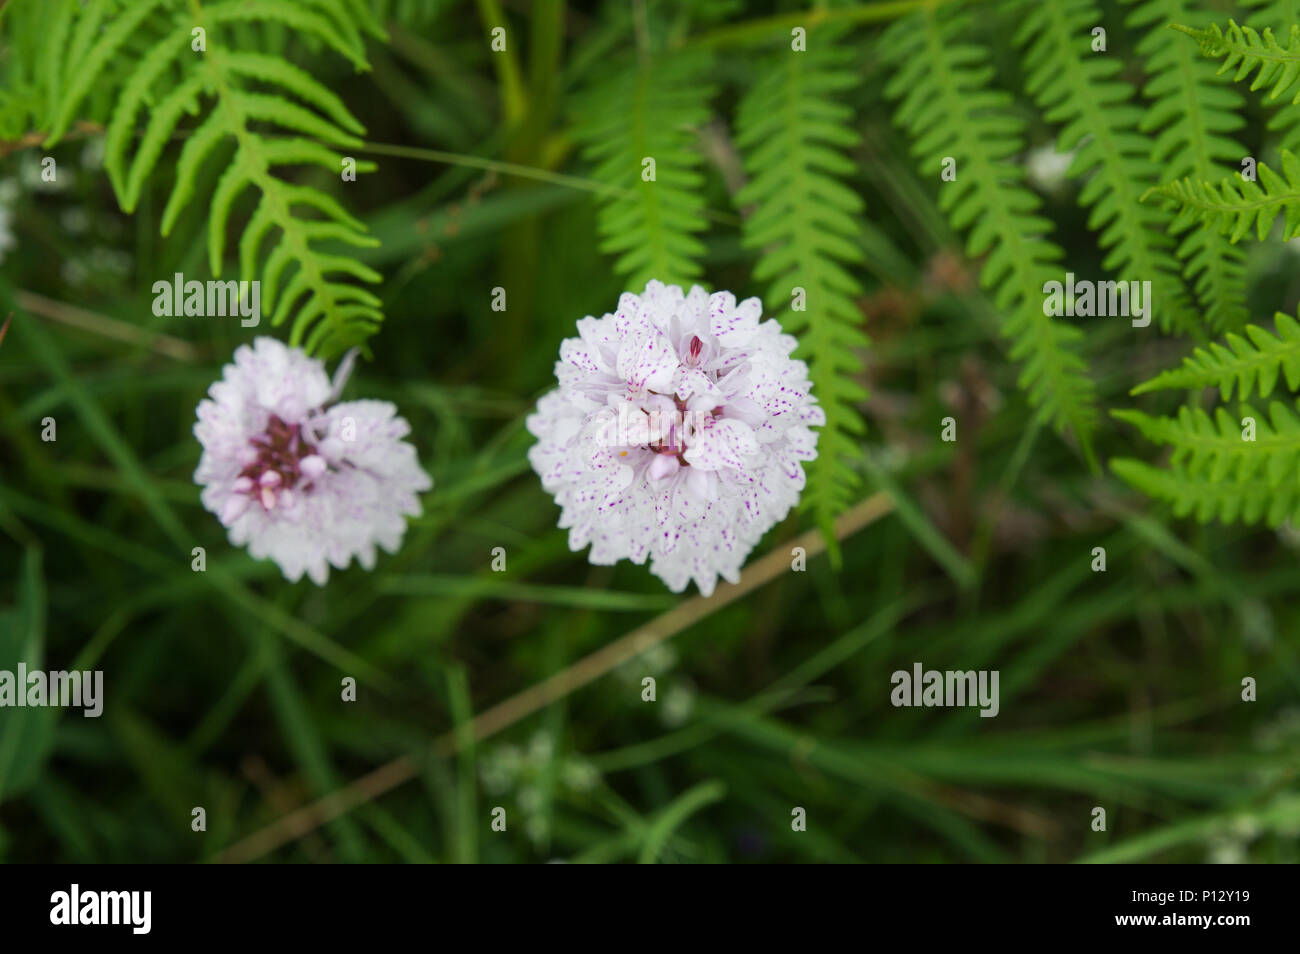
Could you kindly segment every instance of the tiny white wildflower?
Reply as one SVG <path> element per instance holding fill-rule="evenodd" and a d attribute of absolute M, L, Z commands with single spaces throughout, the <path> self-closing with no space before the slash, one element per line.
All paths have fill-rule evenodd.
<path fill-rule="evenodd" d="M 399 549 L 408 517 L 422 513 L 418 495 L 433 485 L 419 465 L 414 447 L 403 440 L 410 428 L 391 403 L 372 399 L 335 403 L 351 370 L 354 352 L 343 359 L 332 384 L 322 362 L 273 338 L 261 337 L 236 349 L 234 359 L 198 406 L 194 433 L 204 449 L 193 479 L 203 487 L 201 501 L 227 527 L 231 544 L 246 545 L 253 557 L 274 559 L 288 579 L 295 582 L 305 573 L 320 586 L 326 582 L 330 565 L 343 570 L 355 557 L 366 570 L 374 567 L 376 544 L 391 553 Z"/>
<path fill-rule="evenodd" d="M 543 396 L 525 424 L 538 441 L 529 451 L 530 462 L 561 508 L 559 527 L 570 529 L 569 544 L 574 551 L 591 544 L 590 562 L 604 566 L 625 558 L 644 563 L 676 593 L 694 579 L 702 594 L 712 594 L 719 575 L 735 583 L 746 557 L 765 532 L 785 517 L 805 486 L 802 462 L 815 459 L 817 436 L 811 428 L 825 424 L 825 415 L 812 396 L 806 364 L 789 356 L 798 343 L 773 320 L 761 321 L 761 304 L 756 297 L 738 303 L 730 292 L 709 294 L 696 285 L 690 292 L 652 280 L 641 295 L 623 293 L 615 313 L 578 321 L 578 337 L 563 340 L 555 372 L 560 387 Z"/>
<path fill-rule="evenodd" d="M 1054 145 L 1048 145 L 1030 151 L 1025 158 L 1026 174 L 1030 181 L 1044 192 L 1056 192 L 1064 186 L 1068 171 L 1075 158 L 1077 150 L 1058 152 Z"/>

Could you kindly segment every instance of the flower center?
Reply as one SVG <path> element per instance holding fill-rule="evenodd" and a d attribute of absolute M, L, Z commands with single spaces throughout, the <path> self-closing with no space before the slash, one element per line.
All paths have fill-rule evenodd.
<path fill-rule="evenodd" d="M 658 438 L 650 443 L 649 448 L 659 454 L 677 457 L 681 466 L 690 466 L 681 455 L 686 450 L 685 441 L 686 419 L 685 415 L 689 413 L 685 402 L 675 395 L 671 396 L 676 408 L 676 413 L 668 415 L 666 425 L 661 423 L 658 429 Z"/>
<path fill-rule="evenodd" d="M 675 395 L 663 395 L 653 391 L 649 394 L 665 405 L 670 398 L 676 410 L 670 412 L 657 407 L 648 411 L 651 422 L 652 433 L 657 436 L 648 443 L 648 448 L 658 454 L 676 458 L 681 467 L 690 466 L 683 455 L 688 447 L 688 442 L 691 437 L 723 416 L 724 407 L 717 406 L 708 411 L 690 410 L 685 401 Z"/>
<path fill-rule="evenodd" d="M 257 455 L 241 472 L 234 485 L 235 492 L 245 494 L 259 501 L 266 510 L 289 507 L 293 502 L 294 489 L 302 482 L 299 492 L 312 492 L 314 480 L 322 475 L 327 468 L 326 462 L 302 436 L 300 425 L 287 423 L 276 415 L 271 415 L 265 432 L 252 438 L 250 442 Z"/>
<path fill-rule="evenodd" d="M 688 351 L 689 355 L 688 362 L 690 366 L 694 366 L 698 364 L 703 347 L 703 341 L 697 336 L 693 336 L 690 342 Z"/>

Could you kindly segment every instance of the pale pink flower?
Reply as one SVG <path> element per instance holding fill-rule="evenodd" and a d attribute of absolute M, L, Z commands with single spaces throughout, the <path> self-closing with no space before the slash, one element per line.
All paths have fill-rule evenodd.
<path fill-rule="evenodd" d="M 433 485 L 419 465 L 414 447 L 403 440 L 411 428 L 390 402 L 368 400 L 335 403 L 351 371 L 354 352 L 343 358 L 332 384 L 322 362 L 273 338 L 261 337 L 235 350 L 234 359 L 198 406 L 194 433 L 204 449 L 193 479 L 202 486 L 201 503 L 227 527 L 231 544 L 245 545 L 254 557 L 274 560 L 289 580 L 296 581 L 305 573 L 320 586 L 327 581 L 330 565 L 343 570 L 355 557 L 366 570 L 374 567 L 377 545 L 391 553 L 399 549 L 408 517 L 421 515 L 418 495 Z"/>
<path fill-rule="evenodd" d="M 652 280 L 641 295 L 623 293 L 615 313 L 578 321 L 578 337 L 563 340 L 555 372 L 560 387 L 543 396 L 525 425 L 539 439 L 529 452 L 530 462 L 561 508 L 559 527 L 569 529 L 569 546 L 575 551 L 591 544 L 590 562 L 605 566 L 625 557 L 639 564 L 650 558 L 650 570 L 678 593 L 693 579 L 704 595 L 713 593 L 718 575 L 734 583 L 751 549 L 797 502 L 805 482 L 802 462 L 815 459 L 817 436 L 811 428 L 825 424 L 825 415 L 812 396 L 806 364 L 789 356 L 797 344 L 774 320 L 761 321 L 761 303 L 754 297 L 738 303 L 728 291 L 710 295 L 696 285 L 688 293 Z"/>

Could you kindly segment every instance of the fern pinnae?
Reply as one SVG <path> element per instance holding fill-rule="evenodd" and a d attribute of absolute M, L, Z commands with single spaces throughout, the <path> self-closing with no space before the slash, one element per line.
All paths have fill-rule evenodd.
<path fill-rule="evenodd" d="M 1171 24 L 1171 28 L 1195 38 L 1202 53 L 1209 57 L 1223 60 L 1217 72 L 1223 74 L 1237 68 L 1233 81 L 1239 83 L 1255 74 L 1249 88 L 1253 92 L 1267 86 L 1272 86 L 1269 97 L 1275 100 L 1295 89 L 1300 78 L 1300 25 L 1293 24 L 1288 28 L 1286 45 L 1278 42 L 1271 28 L 1266 27 L 1260 32 L 1229 19 L 1226 32 L 1216 24 L 1200 29 L 1178 23 Z M 1300 89 L 1291 102 L 1300 102 Z"/>
<path fill-rule="evenodd" d="M 1242 520 L 1250 524 L 1266 518 L 1272 525 L 1296 515 L 1300 462 L 1300 417 L 1296 415 L 1294 393 L 1300 386 L 1300 323 L 1285 315 L 1276 315 L 1277 334 L 1249 325 L 1244 336 L 1229 334 L 1221 343 L 1198 349 L 1178 368 L 1166 371 L 1136 388 L 1134 394 L 1163 389 L 1217 387 L 1224 401 L 1235 395 L 1239 403 L 1231 414 L 1222 403 L 1208 413 L 1200 407 L 1183 405 L 1174 416 L 1158 417 L 1130 409 L 1111 411 L 1113 417 L 1134 426 L 1147 440 L 1173 449 L 1168 465 L 1164 469 L 1130 460 L 1111 461 L 1111 468 L 1118 476 L 1151 496 L 1173 503 L 1177 514 L 1195 513 L 1198 520 Z M 1246 401 L 1253 396 L 1265 400 L 1276 391 L 1281 380 L 1292 393 L 1290 403 L 1272 399 L 1264 416 Z"/>
<path fill-rule="evenodd" d="M 1300 24 L 1300 0 L 1242 0 L 1241 6 L 1249 9 L 1248 18 L 1251 27 L 1261 31 L 1265 28 L 1271 28 L 1276 36 L 1286 36 L 1293 25 Z M 1277 145 L 1295 152 L 1300 151 L 1300 111 L 1284 105 L 1276 110 L 1267 122 L 1267 128 Z"/>
<path fill-rule="evenodd" d="M 0 6 L 0 43 L 4 47 L 0 77 L 0 140 L 16 140 L 34 131 L 49 131 L 57 107 L 59 90 L 65 75 L 63 53 L 67 46 L 76 8 L 73 0 L 50 0 L 45 6 L 23 3 Z"/>
<path fill-rule="evenodd" d="M 1042 293 L 1045 282 L 1057 277 L 1062 250 L 1047 238 L 1052 224 L 1038 212 L 1042 202 L 1020 183 L 1024 170 L 1010 159 L 1023 148 L 1023 123 L 1011 110 L 1011 97 L 990 87 L 993 74 L 987 50 L 964 41 L 970 30 L 971 13 L 923 9 L 894 23 L 880 42 L 896 71 L 885 92 L 900 101 L 895 119 L 913 138 L 913 150 L 927 169 L 938 173 L 941 157 L 952 156 L 957 162 L 957 179 L 942 184 L 939 202 L 956 228 L 969 228 L 967 254 L 988 256 L 980 272 L 982 286 L 995 289 L 994 302 L 1003 315 L 1002 333 L 1012 340 L 1011 356 L 1024 364 L 1019 381 L 1040 417 L 1060 431 L 1072 430 L 1090 464 L 1094 463 L 1090 441 L 1097 419 L 1093 386 L 1079 352 L 1082 331 L 1044 313 Z"/>
<path fill-rule="evenodd" d="M 1256 165 L 1258 181 L 1245 180 L 1239 172 L 1225 178 L 1217 185 L 1188 178 L 1149 190 L 1148 194 L 1164 200 L 1167 205 L 1177 210 L 1177 222 L 1183 225 L 1203 225 L 1214 233 L 1227 234 L 1234 244 L 1253 230 L 1260 241 L 1264 240 L 1279 214 L 1284 216 L 1283 237 L 1286 241 L 1300 234 L 1300 160 L 1284 148 L 1281 152 L 1282 170 L 1280 175 L 1261 162 Z"/>
<path fill-rule="evenodd" d="M 162 215 L 160 229 L 161 235 L 169 235 L 178 217 L 193 196 L 202 164 L 227 136 L 227 130 L 219 113 L 214 110 L 187 138 L 177 160 L 175 181 Z"/>
<path fill-rule="evenodd" d="M 1087 225 L 1100 233 L 1100 243 L 1107 253 L 1102 267 L 1117 275 L 1125 273 L 1150 279 L 1160 327 L 1190 331 L 1195 323 L 1168 240 L 1161 229 L 1163 216 L 1138 201 L 1143 189 L 1157 182 L 1156 166 L 1149 159 L 1149 144 L 1136 132 L 1143 112 L 1132 102 L 1138 91 L 1120 76 L 1120 60 L 1093 52 L 1090 28 L 1102 20 L 1094 0 L 1060 0 L 1029 4 L 1015 42 L 1026 47 L 1027 87 L 1051 122 L 1063 124 L 1057 150 L 1079 150 L 1067 174 L 1073 177 L 1092 176 L 1081 189 L 1079 201 L 1093 209 Z"/>
<path fill-rule="evenodd" d="M 364 127 L 350 112 L 339 97 L 304 70 L 282 59 L 254 51 L 228 50 L 224 52 L 224 66 L 228 72 L 283 88 L 316 107 L 341 128 L 358 136 L 364 133 Z"/>
<path fill-rule="evenodd" d="M 144 186 L 163 153 L 170 139 L 183 117 L 197 112 L 201 95 L 205 87 L 205 79 L 198 74 L 186 78 L 167 94 L 150 112 L 149 119 L 126 177 L 123 188 L 122 203 L 124 209 L 129 212 L 134 211 Z"/>
<path fill-rule="evenodd" d="M 41 70 L 46 96 L 45 114 L 50 125 L 39 128 L 52 128 L 57 121 L 58 106 L 61 98 L 64 76 L 61 68 L 64 64 L 63 53 L 76 16 L 76 0 L 55 0 L 50 4 L 48 29 L 43 50 Z"/>
<path fill-rule="evenodd" d="M 1169 503 L 1176 517 L 1191 516 L 1202 524 L 1217 520 L 1225 524 L 1238 522 L 1249 525 L 1262 522 L 1275 529 L 1288 521 L 1300 524 L 1300 483 L 1273 487 L 1265 480 L 1257 478 L 1243 481 L 1215 481 L 1202 474 L 1194 474 L 1181 467 L 1161 468 L 1130 458 L 1118 458 L 1110 461 L 1110 470 L 1127 483 L 1151 497 Z"/>
<path fill-rule="evenodd" d="M 342 167 L 342 149 L 356 150 L 364 129 L 333 92 L 301 69 L 276 57 L 224 45 L 234 25 L 279 24 L 315 40 L 366 70 L 361 32 L 374 33 L 379 24 L 347 0 L 225 0 L 205 5 L 193 0 L 143 0 L 124 18 L 93 29 L 86 22 L 103 4 L 92 5 L 73 29 L 73 45 L 84 47 L 83 67 L 65 83 L 50 141 L 58 140 L 128 37 L 144 26 L 146 15 L 170 7 L 160 34 L 127 75 L 106 130 L 105 165 L 122 207 L 131 212 L 185 115 L 203 116 L 179 153 L 174 184 L 162 216 L 161 229 L 167 235 L 193 199 L 203 164 L 223 142 L 233 141 L 234 153 L 213 191 L 208 210 L 209 263 L 214 276 L 222 273 L 228 217 L 243 191 L 254 187 L 262 196 L 240 242 L 240 278 L 255 281 L 263 247 L 273 231 L 279 231 L 265 257 L 276 266 L 262 303 L 276 325 L 294 317 L 289 343 L 319 350 L 326 357 L 363 342 L 382 320 L 381 300 L 350 285 L 350 281 L 379 282 L 381 275 L 355 260 L 318 249 L 314 243 L 326 242 L 357 246 L 377 244 L 338 202 L 312 186 L 291 184 L 276 176 L 276 167 L 317 165 L 337 174 Z M 196 52 L 190 45 L 195 27 L 203 27 L 207 49 Z M 137 140 L 136 118 L 147 109 L 147 121 Z M 357 172 L 374 171 L 374 162 L 357 161 Z M 280 280 L 291 265 L 297 266 L 286 284 Z M 302 218 L 305 209 L 324 218 Z"/>
<path fill-rule="evenodd" d="M 88 48 L 94 33 L 85 31 L 86 24 L 91 23 L 95 8 L 87 12 L 77 24 L 71 44 L 73 49 L 68 55 L 66 75 L 60 81 L 58 106 L 52 113 L 52 126 L 45 142 L 47 147 L 55 143 L 71 126 L 76 113 L 117 52 L 139 29 L 142 23 L 164 4 L 166 0 L 140 0 L 118 16 Z M 188 48 L 190 33 L 188 29 L 184 33 L 184 43 Z M 62 55 L 55 62 L 64 62 Z"/>
<path fill-rule="evenodd" d="M 1300 23 L 1300 0 L 1239 0 L 1238 6 L 1249 10 L 1248 17 L 1251 26 L 1261 31 L 1265 28 L 1271 28 L 1284 33 L 1289 31 L 1291 26 Z"/>
<path fill-rule="evenodd" d="M 1216 178 L 1223 166 L 1238 168 L 1245 149 L 1227 135 L 1244 126 L 1242 97 L 1234 88 L 1218 82 L 1213 64 L 1202 58 L 1192 43 L 1169 43 L 1168 23 L 1209 19 L 1190 8 L 1185 0 L 1136 0 L 1137 5 L 1127 20 L 1130 25 L 1149 28 L 1136 47 L 1146 59 L 1147 82 L 1143 91 L 1153 102 L 1138 128 L 1145 133 L 1155 133 L 1150 157 L 1165 170 L 1165 179 L 1189 177 L 1204 180 Z M 1183 235 L 1176 252 L 1211 327 L 1223 330 L 1237 328 L 1246 321 L 1244 254 L 1216 232 L 1190 228 L 1185 221 L 1177 224 Z"/>
<path fill-rule="evenodd" d="M 1248 88 L 1253 92 L 1269 87 L 1268 100 L 1274 101 L 1289 95 L 1291 99 L 1270 119 L 1269 128 L 1281 134 L 1281 149 L 1300 150 L 1300 110 L 1291 108 L 1300 102 L 1300 17 L 1294 9 L 1286 24 L 1279 24 L 1280 33 L 1276 35 L 1271 27 L 1265 26 L 1260 30 L 1229 20 L 1226 32 L 1213 22 L 1203 30 L 1175 22 L 1170 27 L 1193 38 L 1204 56 L 1223 60 L 1217 72 L 1223 74 L 1234 71 L 1233 82 L 1240 83 L 1254 75 Z M 1278 40 L 1279 35 L 1285 39 L 1284 43 Z"/>
<path fill-rule="evenodd" d="M 84 87 L 78 95 L 84 95 L 90 88 L 82 79 L 83 67 L 89 65 L 91 72 L 94 68 L 93 62 L 88 62 L 88 52 L 103 28 L 106 36 L 116 36 L 115 44 L 123 41 L 139 24 L 143 15 L 148 15 L 154 3 L 148 1 L 140 5 L 144 10 L 133 8 L 123 11 L 124 15 L 105 26 L 104 20 L 112 8 L 112 0 L 90 0 L 85 3 L 71 35 L 66 55 L 61 59 L 64 64 L 64 84 L 73 89 Z M 96 44 L 96 49 L 102 49 L 103 44 Z"/>
<path fill-rule="evenodd" d="M 856 381 L 863 367 L 856 353 L 869 343 L 861 328 L 863 316 L 854 299 L 863 289 L 848 269 L 861 265 L 865 257 L 859 242 L 862 199 L 841 180 L 857 168 L 845 151 L 860 140 L 852 126 L 853 110 L 837 98 L 856 84 L 850 49 L 837 42 L 838 33 L 823 31 L 809 37 L 807 51 L 780 50 L 762 59 L 759 78 L 741 99 L 736 116 L 736 144 L 749 180 L 733 197 L 738 207 L 753 207 L 743 224 L 742 244 L 761 251 L 753 276 L 765 285 L 765 309 L 801 340 L 796 355 L 807 361 L 815 393 L 827 417 L 819 436 L 818 459 L 809 466 L 806 501 L 823 533 L 832 538 L 834 518 L 851 503 L 860 481 L 856 466 L 861 454 L 856 441 L 866 428 L 856 407 L 867 393 Z M 797 289 L 803 289 L 803 310 L 791 307 Z"/>
<path fill-rule="evenodd" d="M 294 31 L 316 37 L 353 64 L 358 72 L 369 71 L 369 65 L 361 48 L 347 42 L 329 18 L 288 0 L 223 0 L 200 7 L 198 0 L 190 0 L 191 7 L 200 14 L 204 25 L 208 28 L 225 24 L 278 22 Z"/>
<path fill-rule="evenodd" d="M 639 291 L 650 278 L 687 286 L 702 274 L 699 261 L 706 248 L 697 236 L 708 226 L 704 213 L 702 159 L 693 129 L 707 120 L 712 88 L 705 80 L 711 59 L 707 54 L 685 51 L 659 53 L 596 79 L 576 97 L 574 135 L 582 145 L 583 156 L 595 163 L 590 175 L 610 188 L 600 200 L 598 220 L 602 252 L 617 255 L 613 269 L 626 277 L 629 288 Z M 647 182 L 645 160 L 654 159 L 654 179 Z"/>
<path fill-rule="evenodd" d="M 148 103 L 154 90 L 190 43 L 190 31 L 185 23 L 179 23 L 167 36 L 153 45 L 130 74 L 120 93 L 106 129 L 104 162 L 106 171 L 122 206 L 128 212 L 133 210 L 134 204 L 128 197 L 126 183 L 126 154 L 135 134 L 136 116 Z M 65 109 L 69 117 L 79 103 L 79 99 L 68 99 Z M 50 138 L 57 138 L 63 127 L 62 123 Z"/>
<path fill-rule="evenodd" d="M 352 12 L 353 17 L 363 31 L 370 34 L 373 38 L 381 42 L 388 42 L 389 38 L 378 11 L 372 8 L 372 0 L 345 0 L 345 4 Z"/>
<path fill-rule="evenodd" d="M 1113 416 L 1134 426 L 1150 441 L 1173 448 L 1171 464 L 1184 467 L 1190 475 L 1203 475 L 1216 482 L 1232 480 L 1244 481 L 1262 473 L 1271 487 L 1276 488 L 1286 481 L 1296 483 L 1295 475 L 1300 465 L 1300 421 L 1293 410 L 1277 400 L 1269 403 L 1267 417 L 1247 404 L 1241 404 L 1233 415 L 1220 405 L 1212 415 L 1199 408 L 1182 406 L 1175 417 L 1153 417 L 1138 411 L 1122 409 L 1112 411 Z M 1252 440 L 1243 440 L 1243 421 L 1254 421 L 1255 433 Z"/>
<path fill-rule="evenodd" d="M 347 0 L 301 0 L 302 5 L 313 7 L 324 17 L 330 21 L 346 44 L 364 61 L 364 40 L 362 36 L 363 28 L 359 18 L 366 17 L 369 23 L 365 30 L 371 33 L 374 22 L 369 10 L 363 6 L 359 7 L 351 6 Z"/>
<path fill-rule="evenodd" d="M 1196 349 L 1179 367 L 1165 371 L 1133 389 L 1132 394 L 1137 395 L 1157 390 L 1217 387 L 1223 400 L 1231 398 L 1235 388 L 1239 400 L 1248 399 L 1253 392 L 1264 398 L 1269 397 L 1281 376 L 1291 391 L 1300 390 L 1300 323 L 1283 312 L 1275 314 L 1276 334 L 1253 324 L 1244 329 L 1245 335 L 1227 334 L 1224 345 L 1214 341 L 1208 347 Z"/>

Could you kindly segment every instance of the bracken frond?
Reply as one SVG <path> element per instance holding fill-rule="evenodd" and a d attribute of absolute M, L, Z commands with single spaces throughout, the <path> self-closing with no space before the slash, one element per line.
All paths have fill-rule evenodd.
<path fill-rule="evenodd" d="M 123 210 L 133 211 L 185 117 L 199 116 L 177 158 L 175 181 L 162 217 L 161 230 L 166 236 L 192 201 L 204 162 L 224 143 L 234 143 L 234 153 L 218 179 L 208 207 L 209 264 L 213 275 L 220 275 L 224 263 L 228 220 L 235 202 L 246 189 L 255 188 L 261 197 L 240 238 L 241 279 L 262 281 L 262 304 L 276 326 L 292 319 L 290 343 L 327 358 L 366 341 L 382 321 L 381 300 L 354 282 L 375 283 L 381 275 L 354 259 L 317 246 L 322 242 L 368 247 L 379 243 L 336 200 L 314 187 L 286 181 L 276 170 L 286 166 L 317 165 L 339 174 L 348 153 L 362 145 L 363 128 L 334 94 L 308 73 L 282 59 L 232 45 L 238 26 L 278 24 L 339 54 L 360 70 L 368 69 L 361 33 L 383 34 L 369 9 L 354 0 L 219 0 L 213 3 L 173 0 L 138 0 L 115 12 L 109 0 L 91 0 L 71 27 L 68 53 L 57 78 L 58 95 L 47 142 L 52 144 L 65 134 L 92 89 L 124 70 L 105 136 L 105 167 Z M 127 41 L 138 43 L 141 32 L 151 35 L 145 54 L 129 60 L 122 54 Z M 194 30 L 204 30 L 205 50 L 194 50 Z M 357 172 L 374 171 L 375 164 L 357 160 Z M 273 230 L 279 233 L 263 248 Z"/>
<path fill-rule="evenodd" d="M 1230 333 L 1224 341 L 1196 351 L 1180 368 L 1166 371 L 1135 389 L 1134 394 L 1162 389 L 1218 387 L 1221 399 L 1244 401 L 1253 394 L 1263 399 L 1274 393 L 1281 379 L 1292 393 L 1292 404 L 1271 400 L 1266 417 L 1244 402 L 1232 414 L 1220 404 L 1211 414 L 1195 406 L 1182 406 L 1175 415 L 1158 417 L 1130 409 L 1111 411 L 1113 416 L 1134 426 L 1147 440 L 1173 449 L 1168 465 L 1164 469 L 1129 459 L 1112 460 L 1112 471 L 1150 496 L 1172 503 L 1178 515 L 1192 514 L 1202 522 L 1210 520 L 1277 523 L 1296 517 L 1300 480 L 1300 421 L 1294 408 L 1294 393 L 1300 386 L 1300 322 L 1278 313 L 1276 335 L 1252 325 L 1244 337 Z"/>
<path fill-rule="evenodd" d="M 1297 471 L 1300 466 L 1300 420 L 1293 409 L 1277 401 L 1269 403 L 1267 418 L 1245 403 L 1233 415 L 1220 406 L 1211 414 L 1199 408 L 1182 406 L 1175 417 L 1153 417 L 1138 411 L 1123 409 L 1112 411 L 1113 416 L 1134 426 L 1149 440 L 1173 448 L 1171 463 L 1190 476 L 1203 476 L 1214 482 L 1244 482 L 1261 476 L 1271 488 L 1297 485 Z M 1252 421 L 1254 426 L 1253 440 L 1244 437 Z"/>
<path fill-rule="evenodd" d="M 896 22 L 880 41 L 895 72 L 885 93 L 900 100 L 895 120 L 909 132 L 922 167 L 938 176 L 946 156 L 956 160 L 956 180 L 942 183 L 939 202 L 956 228 L 968 230 L 967 253 L 985 257 L 980 282 L 992 291 L 1012 357 L 1022 363 L 1020 383 L 1039 415 L 1060 431 L 1072 431 L 1091 462 L 1091 441 L 1096 422 L 1093 385 L 1079 350 L 1083 333 L 1078 328 L 1044 314 L 1042 293 L 1046 282 L 1059 278 L 1062 250 L 1048 238 L 1052 223 L 1039 213 L 1040 199 L 1022 184 L 1023 167 L 1011 159 L 1023 149 L 1023 122 L 1015 113 L 1010 95 L 992 87 L 993 72 L 987 50 L 966 40 L 971 28 L 971 13 L 925 8 Z"/>
<path fill-rule="evenodd" d="M 1212 522 L 1254 524 L 1262 522 L 1275 529 L 1286 522 L 1300 523 L 1300 482 L 1274 487 L 1261 477 L 1245 481 L 1217 482 L 1202 474 L 1192 474 L 1182 467 L 1160 468 L 1129 458 L 1118 458 L 1110 462 L 1111 471 L 1147 496 L 1170 503 L 1176 517 L 1190 516 L 1201 523 Z"/>
<path fill-rule="evenodd" d="M 805 503 L 825 533 L 831 534 L 834 517 L 854 499 L 858 484 L 859 438 L 866 428 L 856 408 L 868 396 L 857 380 L 863 367 L 857 353 L 869 343 L 861 328 L 863 316 L 854 299 L 863 290 L 850 271 L 865 260 L 860 242 L 862 199 L 841 180 L 855 171 L 855 162 L 845 153 L 859 141 L 852 125 L 853 111 L 838 98 L 859 81 L 849 65 L 852 50 L 825 31 L 810 38 L 807 51 L 780 50 L 759 61 L 760 76 L 739 104 L 736 140 L 749 181 L 735 196 L 737 206 L 750 209 L 741 233 L 744 246 L 762 251 L 753 275 L 766 284 L 766 309 L 801 341 L 796 355 L 807 360 L 815 391 L 828 419 L 819 436 L 818 459 L 810 466 Z"/>
<path fill-rule="evenodd" d="M 1217 387 L 1223 400 L 1231 398 L 1235 388 L 1239 400 L 1245 400 L 1255 393 L 1262 397 L 1269 397 L 1281 377 L 1292 392 L 1300 390 L 1300 323 L 1286 314 L 1276 313 L 1276 334 L 1253 324 L 1244 329 L 1245 336 L 1229 333 L 1222 344 L 1215 342 L 1204 348 L 1197 348 L 1184 362 L 1182 367 L 1168 370 L 1133 389 L 1135 395 L 1157 390 Z"/>
<path fill-rule="evenodd" d="M 1209 16 L 1192 7 L 1188 0 L 1140 0 L 1128 19 L 1129 25 L 1149 28 L 1136 47 L 1145 59 L 1149 79 L 1142 92 L 1152 102 L 1139 127 L 1143 133 L 1152 134 L 1151 159 L 1161 167 L 1165 180 L 1189 177 L 1206 182 L 1218 178 L 1228 169 L 1237 169 L 1246 150 L 1229 135 L 1244 126 L 1242 94 L 1217 79 L 1213 64 L 1201 57 L 1193 44 L 1170 42 L 1169 23 L 1208 22 Z M 1246 322 L 1244 254 L 1220 234 L 1183 225 L 1184 236 L 1175 251 L 1187 280 L 1193 284 L 1198 300 L 1211 329 L 1234 330 Z"/>
<path fill-rule="evenodd" d="M 1094 0 L 1060 0 L 1028 4 L 1016 42 L 1026 48 L 1027 87 L 1050 122 L 1064 124 L 1056 144 L 1059 151 L 1077 150 L 1067 175 L 1086 180 L 1078 199 L 1092 210 L 1087 225 L 1100 233 L 1100 243 L 1107 253 L 1102 266 L 1115 275 L 1140 276 L 1151 281 L 1157 323 L 1166 330 L 1189 331 L 1199 319 L 1190 308 L 1161 212 L 1138 201 L 1144 190 L 1157 183 L 1158 167 L 1150 160 L 1148 139 L 1137 131 L 1144 111 L 1134 102 L 1137 87 L 1121 77 L 1121 61 L 1093 52 L 1091 28 L 1102 21 L 1100 10 Z"/>
<path fill-rule="evenodd" d="M 695 128 L 706 121 L 712 89 L 705 80 L 711 59 L 704 53 L 674 52 L 615 68 L 613 72 L 597 78 L 576 98 L 574 135 L 583 145 L 583 156 L 594 163 L 591 175 L 609 188 L 601 200 L 598 224 L 602 238 L 601 251 L 617 255 L 614 270 L 627 277 L 628 287 L 640 290 L 650 278 L 686 286 L 701 275 L 700 259 L 706 249 L 697 235 L 708 226 L 704 213 L 702 157 L 696 143 Z"/>
<path fill-rule="evenodd" d="M 1257 163 L 1257 180 L 1246 180 L 1240 172 L 1221 180 L 1219 185 L 1187 178 L 1150 190 L 1148 194 L 1165 200 L 1166 205 L 1177 210 L 1176 226 L 1181 228 L 1201 224 L 1215 233 L 1228 234 L 1230 242 L 1235 243 L 1253 230 L 1260 241 L 1265 238 L 1279 215 L 1284 215 L 1283 239 L 1291 239 L 1300 233 L 1300 160 L 1287 150 L 1281 150 L 1282 174 L 1278 174 L 1263 163 Z"/>
<path fill-rule="evenodd" d="M 1250 9 L 1248 19 L 1250 26 L 1258 30 L 1269 28 L 1277 35 L 1286 36 L 1294 25 L 1300 24 L 1300 0 L 1243 0 L 1239 6 Z M 1266 125 L 1278 146 L 1295 152 L 1300 151 L 1300 111 L 1284 105 L 1273 114 Z"/>

